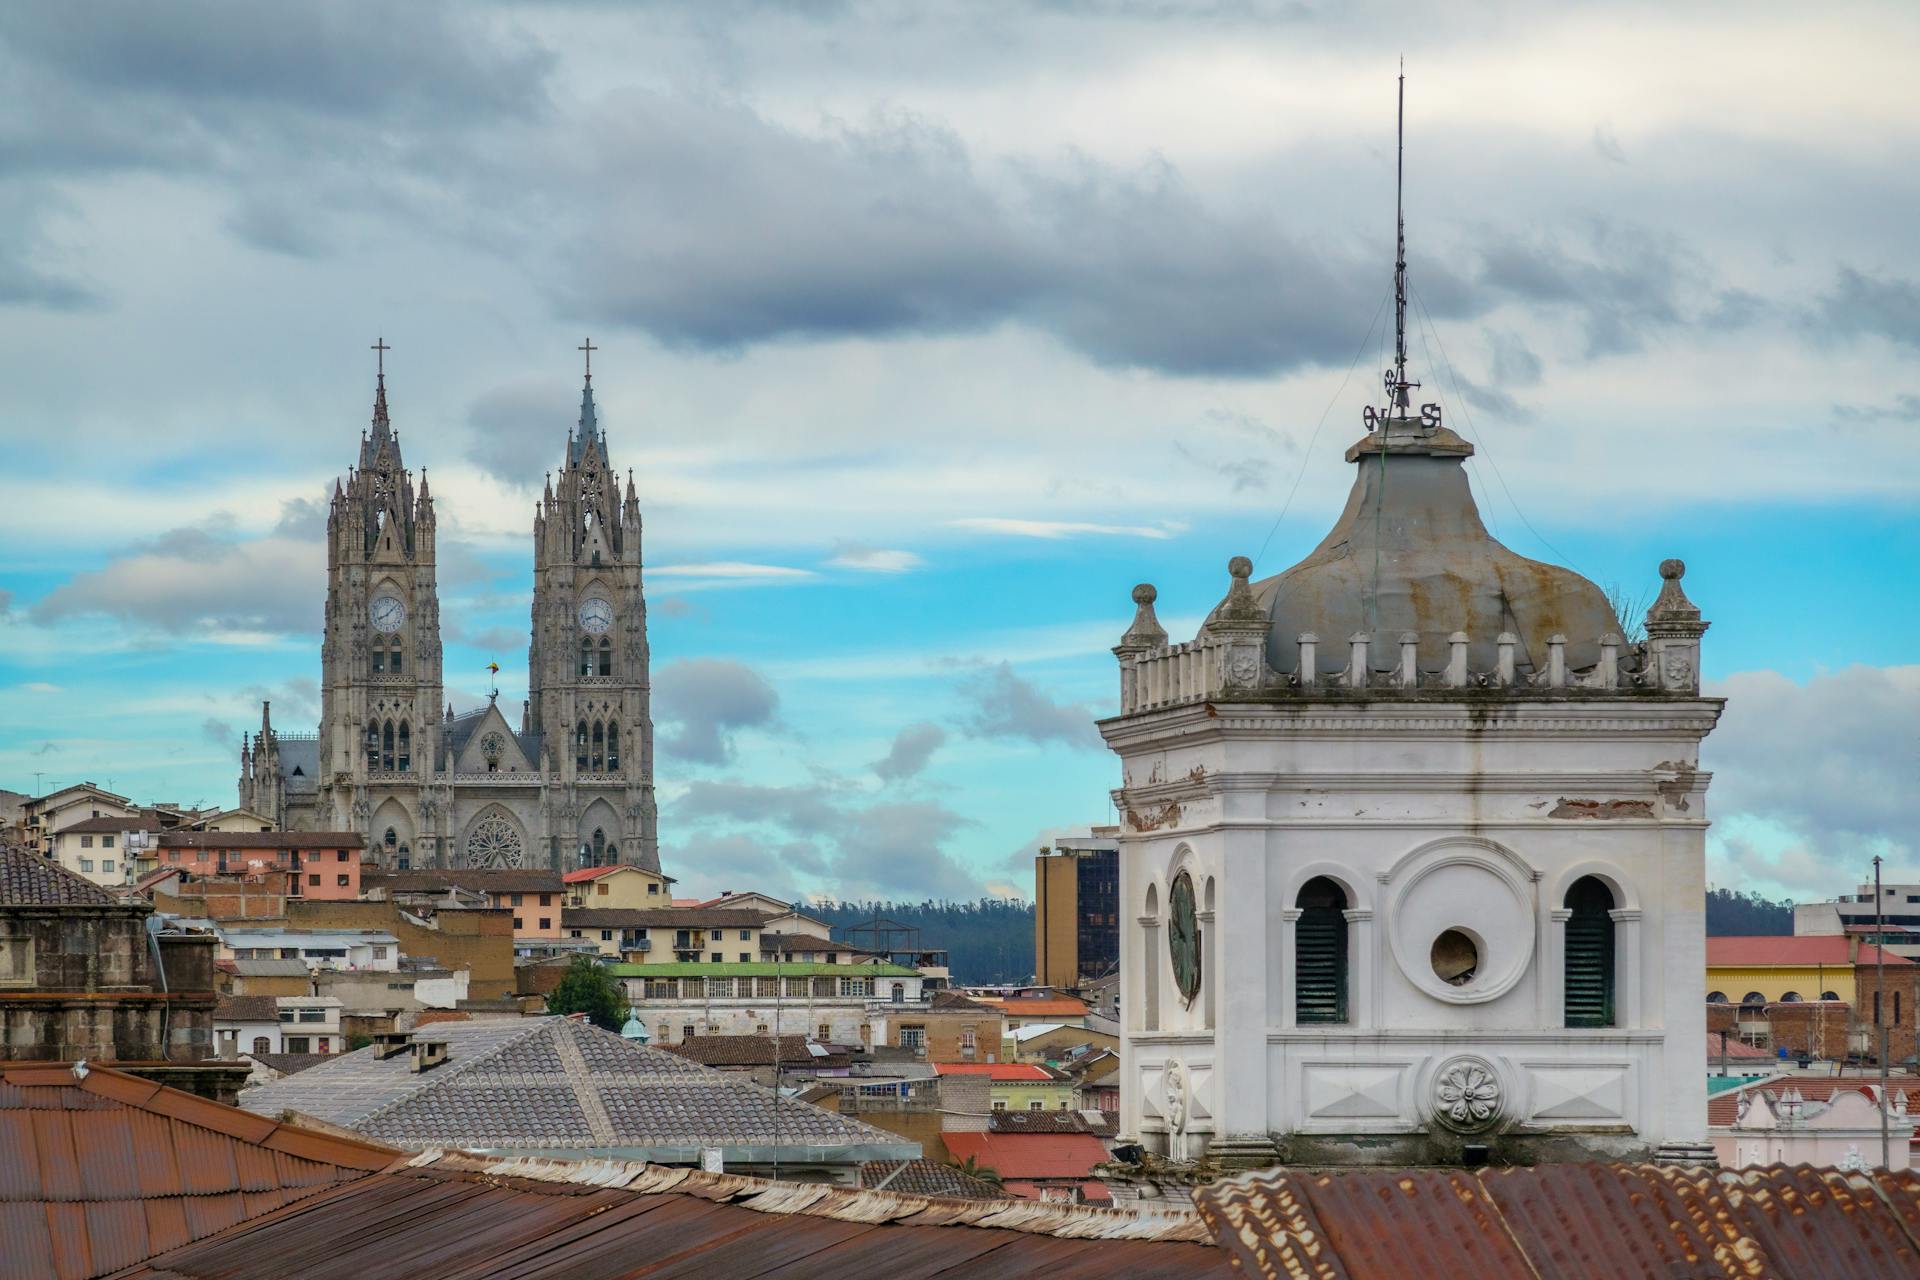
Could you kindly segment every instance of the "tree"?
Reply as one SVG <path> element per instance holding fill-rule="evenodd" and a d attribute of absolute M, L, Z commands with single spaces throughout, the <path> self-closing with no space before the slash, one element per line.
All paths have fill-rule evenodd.
<path fill-rule="evenodd" d="M 997 1186 L 1002 1183 L 1002 1176 L 996 1169 L 979 1165 L 975 1156 L 970 1155 L 961 1160 L 948 1162 L 950 1167 L 965 1175 Z"/>
<path fill-rule="evenodd" d="M 618 1033 L 629 1015 L 629 1006 L 621 986 L 609 974 L 605 968 L 589 956 L 576 956 L 571 961 L 559 984 L 547 999 L 547 1012 L 551 1014 L 585 1013 L 592 1025 Z"/>

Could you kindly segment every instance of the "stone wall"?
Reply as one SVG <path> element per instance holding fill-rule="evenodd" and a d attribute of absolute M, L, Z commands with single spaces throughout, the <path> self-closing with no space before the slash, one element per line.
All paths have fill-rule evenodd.
<path fill-rule="evenodd" d="M 211 1053 L 214 992 L 211 937 L 161 936 L 165 983 L 145 926 L 150 910 L 144 906 L 16 906 L 0 910 L 0 936 L 28 940 L 33 952 L 34 985 L 0 990 L 0 1057 L 16 1060 L 171 1061 L 190 1064 Z"/>
<path fill-rule="evenodd" d="M 469 970 L 469 993 L 471 999 L 497 999 L 513 995 L 515 987 L 512 912 L 504 909 L 442 909 L 435 914 L 433 929 L 421 926 L 390 901 L 288 903 L 288 924 L 297 928 L 348 928 L 383 929 L 396 935 L 401 953 L 412 958 L 432 958 L 441 968 Z"/>

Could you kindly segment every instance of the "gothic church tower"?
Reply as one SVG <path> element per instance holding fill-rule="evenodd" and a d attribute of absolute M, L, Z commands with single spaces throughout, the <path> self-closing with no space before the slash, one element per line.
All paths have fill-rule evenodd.
<path fill-rule="evenodd" d="M 530 657 L 530 720 L 538 730 L 565 799 L 550 817 L 560 842 L 579 865 L 627 861 L 657 871 L 657 813 L 652 784 L 653 754 L 648 647 L 641 561 L 642 519 L 631 474 L 622 494 L 592 396 L 590 350 L 579 418 L 557 478 L 550 477 L 534 519 L 535 570 Z"/>

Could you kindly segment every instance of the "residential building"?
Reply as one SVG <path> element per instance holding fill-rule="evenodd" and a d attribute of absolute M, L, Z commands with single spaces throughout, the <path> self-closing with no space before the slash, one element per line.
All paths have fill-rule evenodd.
<path fill-rule="evenodd" d="M 863 964 L 885 959 L 883 955 L 856 946 L 845 940 L 832 938 L 830 934 L 795 931 L 775 931 L 773 917 L 766 917 L 760 939 L 762 958 L 769 961 L 779 960 L 803 963 L 846 964 Z"/>
<path fill-rule="evenodd" d="M 631 864 L 618 864 L 577 868 L 562 875 L 568 907 L 638 909 L 658 907 L 670 901 L 672 878 L 653 870 Z"/>
<path fill-rule="evenodd" d="M 672 960 L 687 963 L 753 963 L 763 960 L 760 937 L 768 916 L 756 910 L 743 909 L 682 908 L 631 909 L 571 908 L 562 911 L 561 924 L 565 937 L 592 943 L 600 954 L 616 958 L 624 956 L 643 962 Z"/>
<path fill-rule="evenodd" d="M 559 872 L 543 869 L 464 869 L 456 868 L 377 873 L 367 877 L 368 896 L 393 900 L 411 909 L 435 910 L 441 907 L 483 906 L 511 912 L 515 942 L 540 942 L 563 938 L 562 913 L 567 901 L 567 887 Z"/>
<path fill-rule="evenodd" d="M 945 1139 L 951 1156 L 958 1162 L 972 1161 L 974 1166 L 999 1174 L 1001 1188 L 1016 1198 L 1063 1204 L 1110 1203 L 1113 1197 L 1096 1170 L 1111 1158 L 1100 1139 L 1088 1133 L 965 1132 L 948 1134 Z"/>
<path fill-rule="evenodd" d="M 926 990 L 944 990 L 951 986 L 951 976 L 948 951 L 924 946 L 921 928 L 877 915 L 863 922 L 846 927 L 842 932 L 846 941 L 865 954 L 883 959 L 890 963 L 916 969 L 924 977 Z"/>
<path fill-rule="evenodd" d="M 217 931 L 223 960 L 300 960 L 311 972 L 336 969 L 393 972 L 399 968 L 399 939 L 391 932 L 371 929 L 218 926 Z"/>
<path fill-rule="evenodd" d="M 362 895 L 363 838 L 351 831 L 321 832 L 200 831 L 176 829 L 157 833 L 142 855 L 142 870 L 177 869 L 192 877 L 232 876 L 257 879 L 292 897 L 319 900 L 356 900 Z"/>
<path fill-rule="evenodd" d="M 1920 961 L 1920 884 L 1881 884 L 1877 902 L 1873 883 L 1861 883 L 1854 893 L 1830 901 L 1796 903 L 1792 912 L 1795 935 L 1818 936 L 1857 933 L 1870 942 L 1883 942 L 1891 952 Z M 1886 932 L 1884 938 L 1875 936 L 1876 927 Z"/>
<path fill-rule="evenodd" d="M 995 1062 L 1001 1060 L 1004 1017 L 998 1009 L 950 991 L 936 990 L 924 1004 L 908 1005 L 898 1010 L 883 1006 L 875 1012 L 873 1043 L 909 1050 L 924 1060 L 936 1062 Z"/>
<path fill-rule="evenodd" d="M 802 1033 L 824 1044 L 855 1045 L 868 1042 L 869 1008 L 892 1004 L 917 1005 L 922 1001 L 921 978 L 916 971 L 886 964 L 850 965 L 715 962 L 612 964 L 609 971 L 622 982 L 634 1014 L 650 1031 L 654 1045 L 674 1045 L 694 1036 Z"/>
<path fill-rule="evenodd" d="M 936 1062 L 933 1067 L 937 1077 L 968 1076 L 988 1080 L 991 1110 L 1043 1111 L 1073 1109 L 1073 1083 L 1036 1064 L 1004 1062 L 1000 1063 Z"/>
<path fill-rule="evenodd" d="M 254 995 L 223 997 L 215 1011 L 214 1026 L 218 1056 L 225 1058 L 270 1054 L 334 1054 L 346 1049 L 341 1027 L 341 1001 L 337 998 L 307 995 L 277 996 Z"/>
<path fill-rule="evenodd" d="M 647 1161 L 656 1164 L 701 1166 L 713 1151 L 731 1172 L 779 1165 L 784 1177 L 852 1184 L 866 1159 L 918 1159 L 921 1148 L 873 1127 L 778 1095 L 744 1078 L 705 1067 L 669 1051 L 621 1038 L 573 1017 L 536 1018 L 438 1023 L 405 1035 L 382 1037 L 374 1046 L 246 1092 L 240 1105 L 263 1116 L 294 1112 L 406 1149 L 452 1147 L 482 1154 Z"/>
<path fill-rule="evenodd" d="M 241 1079 L 225 1067 L 203 1065 L 213 1049 L 212 1020 L 216 1004 L 213 938 L 158 928 L 150 905 L 122 900 L 34 851 L 0 845 L 0 1056 L 17 1061 L 80 1060 L 122 1063 L 148 1076 L 229 1098 Z"/>
<path fill-rule="evenodd" d="M 1088 1049 L 1118 1051 L 1119 1036 L 1064 1024 L 1030 1023 L 1007 1033 L 1008 1050 L 1004 1060 L 1045 1064 L 1056 1066 L 1077 1055 L 1074 1051 Z"/>
<path fill-rule="evenodd" d="M 159 828 L 151 813 L 136 812 L 131 814 L 95 817 L 73 822 L 51 834 L 52 857 L 62 867 L 100 886 L 117 889 L 130 885 L 136 877 L 136 857 L 148 848 Z"/>
<path fill-rule="evenodd" d="M 1063 836 L 1035 857 L 1035 983 L 1070 990 L 1115 969 L 1119 958 L 1118 858 L 1119 844 L 1117 827 L 1095 827 L 1088 834 Z"/>
<path fill-rule="evenodd" d="M 138 814 L 139 808 L 128 797 L 111 792 L 89 781 L 58 789 L 41 796 L 27 799 L 21 806 L 21 827 L 30 846 L 45 857 L 53 857 L 57 851 L 53 836 L 76 823 L 103 817 L 130 817 Z"/>
<path fill-rule="evenodd" d="M 245 808 L 231 808 L 213 811 L 186 824 L 190 829 L 209 832 L 230 833 L 268 833 L 277 830 L 271 817 Z M 363 845 L 363 840 L 354 847 Z"/>
<path fill-rule="evenodd" d="M 296 901 L 288 905 L 288 923 L 306 929 L 342 929 L 390 933 L 399 940 L 399 948 L 409 966 L 432 966 L 455 973 L 466 972 L 467 998 L 488 1003 L 512 997 L 515 991 L 515 940 L 510 909 L 482 907 L 411 908 L 390 900 L 365 900 L 357 902 Z"/>
<path fill-rule="evenodd" d="M 1004 994 L 970 993 L 968 998 L 977 1003 L 1000 1010 L 1004 1016 L 1006 1031 L 1036 1024 L 1083 1026 L 1089 1014 L 1088 1006 L 1077 997 L 1042 987 L 1015 989 Z"/>
<path fill-rule="evenodd" d="M 1856 934 L 1782 936 L 1727 936 L 1706 938 L 1706 986 L 1708 1003 L 1757 1004 L 1819 1000 L 1858 1004 L 1858 975 L 1873 968 L 1882 951 Z M 1920 966 L 1888 947 L 1884 960 L 1889 967 L 1920 974 Z"/>
<path fill-rule="evenodd" d="M 667 1047 L 669 1051 L 716 1070 L 743 1075 L 768 1088 L 798 1080 L 838 1079 L 852 1075 L 852 1054 L 845 1049 L 821 1044 L 802 1034 L 773 1036 L 769 1034 L 696 1036 Z"/>
<path fill-rule="evenodd" d="M 1412 402 L 1402 315 L 1386 406 L 1368 408 L 1365 433 L 1345 453 L 1353 478 L 1346 505 L 1321 544 L 1297 564 L 1255 582 L 1250 558 L 1233 556 L 1221 585 L 1182 584 L 1177 608 L 1207 610 L 1196 635 L 1172 642 L 1155 615 L 1156 587 L 1135 587 L 1133 621 L 1117 639 L 1118 710 L 1099 727 L 1117 758 L 1123 1006 L 1122 1131 L 1176 1160 L 1209 1156 L 1228 1168 L 1363 1162 L 1451 1163 L 1494 1133 L 1515 1162 L 1572 1158 L 1699 1160 L 1706 1157 L 1703 972 L 1707 785 L 1699 753 L 1724 704 L 1701 690 L 1703 615 L 1683 590 L 1684 562 L 1668 559 L 1637 639 L 1599 586 L 1572 570 L 1519 557 L 1486 530 L 1464 468 L 1475 447 L 1443 422 L 1443 405 Z"/>
<path fill-rule="evenodd" d="M 320 722 L 315 732 L 277 732 L 263 703 L 260 733 L 242 741 L 238 801 L 289 830 L 352 828 L 364 835 L 374 860 L 385 866 L 568 870 L 584 865 L 631 863 L 658 871 L 651 704 L 640 506 L 630 475 L 622 493 L 587 381 L 577 420 L 534 516 L 528 698 L 513 716 L 494 699 L 457 716 L 445 696 L 437 580 L 437 514 L 423 470 L 417 487 L 391 423 L 382 373 L 376 387 L 371 427 L 358 441 L 357 462 L 333 494 L 327 518 L 326 583 L 314 582 L 316 605 L 324 604 Z"/>

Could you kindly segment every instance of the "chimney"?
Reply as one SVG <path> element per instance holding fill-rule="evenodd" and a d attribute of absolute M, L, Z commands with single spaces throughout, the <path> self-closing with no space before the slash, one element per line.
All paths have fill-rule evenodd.
<path fill-rule="evenodd" d="M 377 1059 L 387 1059 L 408 1051 L 412 1045 L 410 1035 L 401 1031 L 375 1034 L 373 1046 Z"/>
<path fill-rule="evenodd" d="M 418 1073 L 427 1071 L 444 1063 L 449 1057 L 449 1043 L 443 1039 L 442 1040 L 416 1041 L 412 1043 L 413 1054 L 410 1063 L 410 1071 Z"/>

